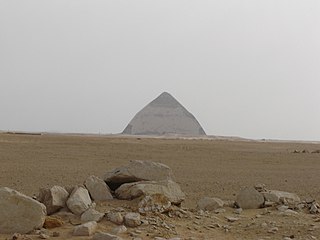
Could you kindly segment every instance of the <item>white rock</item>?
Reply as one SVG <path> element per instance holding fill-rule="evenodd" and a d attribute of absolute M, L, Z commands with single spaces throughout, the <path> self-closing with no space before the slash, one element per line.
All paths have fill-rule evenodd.
<path fill-rule="evenodd" d="M 117 198 L 130 200 L 131 199 L 137 198 L 144 195 L 144 196 L 156 194 L 161 194 L 167 197 L 171 203 L 175 204 L 179 204 L 185 199 L 185 195 L 178 184 L 170 180 L 161 181 L 157 182 L 153 181 L 146 181 L 131 183 L 124 184 L 116 190 L 115 194 L 116 194 Z"/>
<path fill-rule="evenodd" d="M 81 216 L 81 221 L 84 222 L 88 222 L 93 221 L 97 222 L 102 221 L 100 220 L 104 217 L 104 213 L 99 212 L 92 208 L 90 208 L 84 212 Z"/>
<path fill-rule="evenodd" d="M 74 236 L 90 236 L 94 234 L 96 230 L 97 226 L 97 222 L 93 221 L 91 221 L 75 227 L 73 233 Z"/>
<path fill-rule="evenodd" d="M 208 211 L 217 210 L 215 209 L 222 208 L 224 206 L 224 202 L 221 199 L 217 198 L 203 197 L 205 198 L 200 199 L 197 203 L 197 209 L 200 209 Z"/>
<path fill-rule="evenodd" d="M 119 225 L 123 224 L 124 220 L 124 218 L 121 213 L 117 212 L 111 212 L 107 213 L 107 219 L 111 222 Z"/>
<path fill-rule="evenodd" d="M 103 180 L 95 176 L 91 176 L 86 179 L 85 183 L 84 183 L 90 194 L 93 200 L 98 201 L 104 201 L 113 199 L 113 197 L 108 186 L 107 185 Z"/>
<path fill-rule="evenodd" d="M 276 203 L 280 203 L 284 200 L 290 203 L 300 203 L 300 199 L 298 195 L 294 193 L 292 193 L 281 191 L 274 190 L 270 190 L 266 192 L 262 192 L 263 195 L 266 201 L 274 202 Z"/>
<path fill-rule="evenodd" d="M 82 187 L 76 187 L 71 194 L 68 200 L 67 201 L 67 205 L 70 210 L 75 214 L 80 215 L 89 208 L 92 203 L 92 202 L 89 195 L 88 190 Z"/>
<path fill-rule="evenodd" d="M 264 198 L 262 194 L 258 192 L 255 188 L 251 187 L 247 187 L 243 189 L 242 188 L 238 195 L 236 199 L 236 203 L 240 208 L 245 209 L 256 209 L 261 208 L 264 202 Z"/>
<path fill-rule="evenodd" d="M 128 230 L 127 229 L 124 225 L 120 225 L 122 226 L 118 226 L 112 229 L 112 233 L 117 235 L 118 234 L 124 233 Z"/>
<path fill-rule="evenodd" d="M 50 188 L 42 188 L 40 189 L 39 198 L 38 200 L 43 203 L 46 207 L 48 215 L 52 214 L 56 212 L 60 209 L 66 206 L 66 202 L 69 196 L 69 194 L 66 190 L 66 189 L 60 186 L 54 186 Z"/>
<path fill-rule="evenodd" d="M 46 207 L 41 203 L 12 189 L 5 187 L 0 187 L 0 233 L 6 234 L 15 233 L 19 233 L 24 234 L 32 231 L 33 230 L 38 229 L 42 227 L 44 223 L 46 215 Z"/>
<path fill-rule="evenodd" d="M 109 234 L 110 233 L 98 232 L 100 233 L 96 233 L 93 237 L 92 240 L 122 240 L 122 238 L 115 235 Z"/>
<path fill-rule="evenodd" d="M 113 191 L 121 185 L 121 184 L 134 182 L 141 181 L 154 181 L 169 180 L 173 180 L 174 178 L 172 170 L 166 165 L 161 163 L 149 161 L 132 160 L 134 161 L 130 161 L 129 165 L 120 167 L 112 170 L 113 171 L 107 172 L 104 176 L 104 180 Z"/>
<path fill-rule="evenodd" d="M 131 227 L 136 227 L 142 224 L 141 223 L 140 215 L 139 213 L 135 213 L 131 212 L 132 213 L 127 213 L 124 218 L 124 219 L 126 226 Z"/>

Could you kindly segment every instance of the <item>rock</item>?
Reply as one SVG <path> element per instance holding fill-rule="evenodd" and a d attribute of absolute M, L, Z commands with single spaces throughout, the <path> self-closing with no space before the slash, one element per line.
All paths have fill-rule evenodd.
<path fill-rule="evenodd" d="M 243 209 L 256 209 L 262 207 L 262 206 L 264 202 L 264 198 L 262 194 L 260 193 L 255 189 L 251 187 L 247 187 L 243 189 L 242 189 L 238 195 L 236 199 L 236 202 L 237 206 Z"/>
<path fill-rule="evenodd" d="M 119 225 L 123 224 L 124 220 L 124 218 L 121 213 L 117 212 L 111 212 L 107 213 L 107 219 L 111 222 Z"/>
<path fill-rule="evenodd" d="M 229 217 L 231 216 L 225 218 L 229 221 L 227 222 L 234 222 L 239 220 L 239 218 L 233 217 Z"/>
<path fill-rule="evenodd" d="M 96 233 L 93 237 L 92 240 L 122 240 L 122 238 L 115 235 L 109 234 L 110 233 L 98 232 L 100 233 Z"/>
<path fill-rule="evenodd" d="M 200 199 L 197 203 L 197 209 L 201 209 L 206 211 L 210 211 L 215 210 L 224 206 L 224 202 L 221 199 L 217 198 L 203 197 L 205 198 Z"/>
<path fill-rule="evenodd" d="M 168 166 L 161 163 L 149 161 L 145 161 L 133 160 L 135 161 L 130 161 L 129 165 L 117 168 L 109 172 L 104 175 L 104 180 L 112 190 L 116 190 L 119 186 L 125 183 L 128 183 L 142 181 L 153 181 L 170 180 L 174 179 L 172 170 Z"/>
<path fill-rule="evenodd" d="M 279 230 L 278 227 L 273 227 L 267 231 L 269 232 L 267 233 L 271 233 L 274 234 Z"/>
<path fill-rule="evenodd" d="M 107 185 L 103 180 L 95 176 L 91 176 L 86 179 L 85 183 L 84 183 L 90 194 L 92 199 L 96 201 L 104 201 L 113 199 L 113 197 L 108 186 Z"/>
<path fill-rule="evenodd" d="M 55 216 L 47 216 L 45 219 L 45 221 L 43 227 L 47 229 L 51 229 L 53 228 L 60 227 L 64 224 L 63 220 L 59 217 Z"/>
<path fill-rule="evenodd" d="M 166 196 L 172 204 L 176 204 L 177 205 L 181 203 L 185 199 L 185 195 L 178 184 L 170 180 L 161 181 L 157 182 L 153 181 L 146 181 L 131 183 L 124 184 L 116 190 L 115 194 L 116 194 L 117 198 L 122 199 L 130 200 L 131 199 L 137 198 L 144 195 L 144 196 L 156 194 L 160 194 Z"/>
<path fill-rule="evenodd" d="M 123 225 L 119 226 L 118 226 L 112 229 L 112 233 L 117 235 L 123 233 L 125 233 L 127 230 L 127 228 Z"/>
<path fill-rule="evenodd" d="M 74 236 L 90 236 L 94 234 L 96 230 L 97 226 L 97 223 L 95 221 L 91 221 L 75 227 L 73 233 Z"/>
<path fill-rule="evenodd" d="M 100 220 L 104 217 L 104 213 L 99 212 L 92 208 L 90 208 L 84 212 L 81 216 L 81 221 L 84 222 L 88 222 L 93 221 L 97 222 L 102 221 Z"/>
<path fill-rule="evenodd" d="M 67 201 L 67 205 L 70 210 L 75 214 L 80 215 L 89 208 L 92 203 L 89 195 L 88 190 L 82 187 L 76 187 L 71 194 L 68 200 Z"/>
<path fill-rule="evenodd" d="M 243 210 L 242 208 L 238 208 L 234 210 L 234 213 L 236 214 L 240 214 L 244 211 Z"/>
<path fill-rule="evenodd" d="M 38 200 L 46 206 L 47 212 L 48 215 L 52 214 L 56 212 L 60 209 L 66 206 L 66 202 L 69 196 L 69 194 L 66 190 L 66 189 L 60 186 L 54 186 L 50 188 L 41 188 L 40 191 L 39 195 Z"/>
<path fill-rule="evenodd" d="M 30 232 L 35 229 L 38 229 L 42 227 L 44 223 L 46 215 L 46 207 L 41 203 L 12 189 L 5 187 L 0 187 L 0 233 L 6 234 L 15 233 L 19 233 L 24 234 Z"/>
<path fill-rule="evenodd" d="M 138 207 L 139 212 L 142 213 L 152 212 L 155 213 L 163 213 L 168 211 L 171 206 L 171 203 L 167 197 L 162 194 L 154 194 L 152 195 L 148 195 L 146 196 L 139 202 Z"/>
<path fill-rule="evenodd" d="M 124 219 L 126 226 L 131 227 L 136 227 L 142 224 L 141 223 L 140 215 L 139 213 L 135 213 L 131 212 L 132 213 L 127 213 L 124 218 Z"/>
<path fill-rule="evenodd" d="M 281 191 L 274 190 L 270 190 L 266 192 L 262 192 L 263 195 L 266 201 L 278 203 L 283 203 L 284 200 L 289 203 L 300 203 L 300 199 L 298 195 L 294 193 L 285 192 Z"/>
<path fill-rule="evenodd" d="M 49 235 L 42 233 L 39 235 L 40 240 L 41 239 L 48 239 L 51 237 Z"/>

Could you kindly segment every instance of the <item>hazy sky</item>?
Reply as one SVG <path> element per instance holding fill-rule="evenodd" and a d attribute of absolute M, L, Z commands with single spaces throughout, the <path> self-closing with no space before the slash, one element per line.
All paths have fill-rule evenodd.
<path fill-rule="evenodd" d="M 177 98 L 198 120 L 209 135 L 230 135 L 254 138 L 297 139 L 320 140 L 320 0 L 240 0 L 202 1 L 172 0 L 84 1 L 80 0 L 24 1 L 0 0 L 0 129 L 5 130 L 120 133 L 138 111 L 162 92 L 167 91 Z"/>

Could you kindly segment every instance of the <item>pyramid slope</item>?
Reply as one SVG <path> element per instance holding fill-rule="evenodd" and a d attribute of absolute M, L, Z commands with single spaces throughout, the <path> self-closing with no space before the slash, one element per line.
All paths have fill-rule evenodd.
<path fill-rule="evenodd" d="M 123 132 L 123 134 L 141 135 L 163 135 L 167 134 L 188 135 L 197 136 L 202 135 L 206 135 L 204 130 L 194 116 L 181 105 L 173 96 L 166 92 L 164 92 L 140 111 L 138 112 L 127 126 Z"/>

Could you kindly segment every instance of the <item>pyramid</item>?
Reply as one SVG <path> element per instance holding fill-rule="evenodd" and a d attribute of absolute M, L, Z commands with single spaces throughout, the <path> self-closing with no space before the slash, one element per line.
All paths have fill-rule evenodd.
<path fill-rule="evenodd" d="M 164 92 L 151 102 L 140 111 L 137 113 L 124 130 L 122 134 L 143 135 L 163 135 L 167 134 L 180 135 L 184 135 L 195 136 L 206 135 L 204 130 L 194 116 L 176 100 L 173 96 L 166 92 Z"/>

